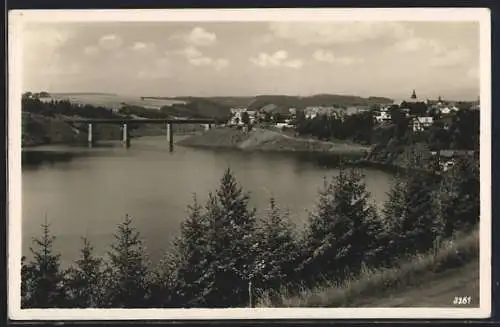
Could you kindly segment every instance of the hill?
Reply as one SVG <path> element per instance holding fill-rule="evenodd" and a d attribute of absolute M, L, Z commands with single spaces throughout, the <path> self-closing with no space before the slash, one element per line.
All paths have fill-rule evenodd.
<path fill-rule="evenodd" d="M 257 110 L 271 104 L 275 106 L 274 112 L 284 113 L 288 112 L 288 109 L 292 107 L 296 108 L 300 110 L 310 106 L 334 106 L 338 107 L 361 106 L 368 106 L 378 104 L 389 104 L 393 103 L 393 100 L 381 97 L 375 97 L 363 98 L 358 96 L 327 94 L 318 94 L 311 96 L 303 97 L 279 95 L 261 95 L 256 97 L 249 107 L 249 110 Z"/>
<path fill-rule="evenodd" d="M 165 111 L 177 116 L 187 115 L 193 117 L 208 117 L 225 118 L 229 113 L 230 108 L 243 107 L 253 111 L 258 111 L 263 110 L 275 113 L 288 113 L 289 108 L 303 109 L 309 106 L 335 106 L 339 107 L 360 106 L 368 106 L 378 104 L 391 104 L 394 100 L 383 97 L 371 97 L 365 98 L 357 96 L 347 95 L 323 94 L 319 94 L 305 97 L 284 95 L 260 95 L 253 97 L 175 97 L 167 99 L 186 101 L 186 105 L 177 105 L 161 108 Z"/>

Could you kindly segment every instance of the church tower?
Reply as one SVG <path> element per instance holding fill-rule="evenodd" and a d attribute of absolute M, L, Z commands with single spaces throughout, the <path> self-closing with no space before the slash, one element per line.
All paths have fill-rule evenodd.
<path fill-rule="evenodd" d="M 411 99 L 417 99 L 416 93 L 414 89 L 411 96 Z"/>

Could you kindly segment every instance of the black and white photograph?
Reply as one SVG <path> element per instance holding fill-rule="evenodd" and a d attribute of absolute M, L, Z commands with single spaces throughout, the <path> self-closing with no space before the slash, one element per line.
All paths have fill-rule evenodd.
<path fill-rule="evenodd" d="M 490 16 L 488 9 L 423 9 L 316 9 L 11 11 L 9 15 L 9 217 L 9 316 L 13 319 L 153 319 L 190 320 L 202 319 L 487 318 L 491 309 L 491 165 L 491 81 Z"/>

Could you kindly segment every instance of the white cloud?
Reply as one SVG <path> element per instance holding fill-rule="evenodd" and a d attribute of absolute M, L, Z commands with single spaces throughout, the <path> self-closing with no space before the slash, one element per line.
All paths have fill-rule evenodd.
<path fill-rule="evenodd" d="M 122 41 L 120 37 L 114 34 L 108 34 L 110 35 L 105 35 L 101 37 L 99 41 L 99 45 L 103 48 L 109 50 L 118 48 L 122 45 Z"/>
<path fill-rule="evenodd" d="M 191 31 L 185 38 L 186 42 L 195 46 L 207 46 L 211 45 L 216 42 L 217 37 L 215 33 L 211 33 L 200 27 L 196 27 L 191 30 Z"/>
<path fill-rule="evenodd" d="M 229 61 L 224 58 L 212 58 L 203 54 L 200 50 L 192 46 L 191 46 L 177 52 L 185 56 L 189 63 L 195 66 L 212 66 L 217 70 L 221 70 L 229 65 Z"/>
<path fill-rule="evenodd" d="M 138 52 L 150 52 L 154 50 L 155 48 L 155 44 L 152 43 L 136 42 L 132 45 L 131 49 Z"/>
<path fill-rule="evenodd" d="M 84 54 L 88 56 L 95 56 L 99 53 L 99 49 L 95 46 L 88 46 L 84 48 Z"/>
<path fill-rule="evenodd" d="M 341 57 L 335 56 L 332 52 L 321 49 L 317 49 L 312 55 L 315 60 L 321 62 L 327 62 L 325 63 L 344 65 L 346 66 L 364 62 L 364 59 L 349 57 Z"/>
<path fill-rule="evenodd" d="M 285 61 L 284 66 L 291 68 L 299 69 L 300 68 L 304 65 L 303 61 L 299 59 L 295 59 L 293 60 Z"/>
<path fill-rule="evenodd" d="M 276 22 L 270 24 L 269 28 L 274 37 L 283 39 L 292 40 L 302 45 L 318 44 L 323 45 L 352 43 L 356 43 L 365 41 L 386 39 L 389 40 L 399 40 L 413 36 L 413 30 L 400 23 L 392 22 L 310 22 L 306 23 L 298 22 Z"/>
<path fill-rule="evenodd" d="M 254 64 L 261 67 L 274 67 L 283 66 L 291 68 L 295 68 L 297 69 L 303 67 L 303 62 L 299 59 L 289 59 L 289 56 L 287 52 L 283 50 L 279 50 L 272 54 L 262 53 L 264 52 L 258 54 L 257 57 L 250 58 L 250 61 Z"/>
<path fill-rule="evenodd" d="M 457 49 L 452 49 L 445 52 L 441 55 L 435 57 L 430 60 L 429 65 L 436 67 L 449 67 L 458 65 L 462 64 L 468 60 L 470 54 L 466 49 L 460 48 L 455 48 Z"/>
<path fill-rule="evenodd" d="M 183 54 L 189 59 L 193 58 L 197 58 L 201 56 L 203 56 L 202 55 L 201 51 L 196 48 L 192 46 L 190 46 L 180 51 Z"/>
<path fill-rule="evenodd" d="M 436 54 L 442 53 L 445 50 L 442 44 L 438 41 L 434 39 L 429 39 L 418 37 L 411 37 L 400 41 L 394 44 L 395 51 L 406 52 L 411 52 L 423 50 L 426 51 L 430 51 Z"/>
<path fill-rule="evenodd" d="M 67 29 L 60 29 L 53 27 L 35 25 L 24 30 L 23 36 L 23 40 L 25 44 L 31 48 L 40 47 L 53 49 L 61 46 L 74 37 L 74 33 Z"/>

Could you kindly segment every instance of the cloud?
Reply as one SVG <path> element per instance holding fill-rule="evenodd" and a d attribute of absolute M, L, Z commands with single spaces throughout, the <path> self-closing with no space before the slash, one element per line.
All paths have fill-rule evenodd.
<path fill-rule="evenodd" d="M 88 46 L 84 48 L 84 54 L 87 56 L 95 56 L 99 53 L 99 49 L 95 46 Z"/>
<path fill-rule="evenodd" d="M 272 35 L 276 38 L 294 41 L 301 45 L 309 45 L 313 44 L 322 45 L 356 43 L 367 41 L 380 40 L 399 40 L 413 36 L 414 31 L 401 23 L 391 22 L 310 22 L 306 23 L 302 22 L 275 22 L 269 24 L 269 29 Z"/>
<path fill-rule="evenodd" d="M 357 63 L 361 63 L 365 60 L 359 58 L 347 57 L 339 57 L 335 56 L 332 52 L 321 49 L 317 49 L 312 55 L 315 60 L 321 62 L 325 62 L 331 64 L 337 64 L 347 66 L 352 65 Z"/>
<path fill-rule="evenodd" d="M 411 52 L 423 50 L 426 51 L 430 51 L 436 54 L 441 53 L 445 50 L 443 45 L 438 41 L 434 39 L 429 39 L 418 37 L 411 37 L 400 41 L 394 44 L 394 50 L 401 52 Z"/>
<path fill-rule="evenodd" d="M 152 43 L 136 42 L 132 45 L 131 49 L 134 51 L 141 52 L 150 52 L 154 50 L 155 48 L 155 44 Z"/>
<path fill-rule="evenodd" d="M 254 64 L 261 67 L 274 67 L 283 66 L 297 69 L 303 67 L 303 62 L 299 59 L 288 59 L 289 57 L 288 53 L 282 49 L 271 54 L 264 53 L 262 52 L 257 55 L 257 57 L 250 58 L 250 61 Z"/>
<path fill-rule="evenodd" d="M 182 50 L 180 50 L 181 53 L 185 55 L 188 59 L 201 57 L 203 55 L 200 50 L 192 46 L 190 46 Z"/>
<path fill-rule="evenodd" d="M 203 54 L 200 50 L 192 46 L 190 46 L 178 52 L 185 56 L 189 63 L 195 66 L 212 66 L 217 70 L 221 70 L 225 68 L 229 65 L 229 61 L 224 58 L 212 58 Z"/>
<path fill-rule="evenodd" d="M 49 49 L 53 49 L 62 46 L 74 37 L 74 33 L 70 30 L 66 28 L 59 28 L 40 25 L 36 25 L 28 26 L 25 30 L 23 34 L 23 38 L 24 42 L 27 46 L 33 47 L 41 47 Z"/>
<path fill-rule="evenodd" d="M 105 35 L 100 38 L 99 43 L 99 44 L 102 48 L 110 50 L 118 48 L 122 45 L 122 41 L 120 37 L 114 34 L 108 34 L 110 35 Z"/>
<path fill-rule="evenodd" d="M 456 66 L 465 63 L 470 57 L 470 53 L 466 49 L 460 48 L 456 48 L 443 52 L 443 54 L 435 57 L 430 60 L 429 65 L 436 67 L 447 67 Z"/>
<path fill-rule="evenodd" d="M 185 41 L 189 44 L 196 46 L 207 46 L 211 45 L 215 43 L 217 38 L 215 33 L 211 33 L 200 27 L 194 27 L 189 34 L 185 36 Z"/>
<path fill-rule="evenodd" d="M 299 69 L 300 68 L 304 65 L 303 61 L 299 59 L 295 59 L 293 60 L 285 61 L 284 66 L 291 68 Z"/>

